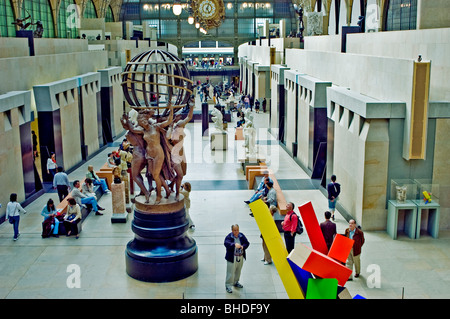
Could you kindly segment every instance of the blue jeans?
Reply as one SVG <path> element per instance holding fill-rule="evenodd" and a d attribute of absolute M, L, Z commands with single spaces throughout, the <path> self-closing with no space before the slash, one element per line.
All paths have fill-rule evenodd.
<path fill-rule="evenodd" d="M 60 222 L 56 217 L 54 220 L 55 222 L 53 230 L 53 234 L 56 235 L 58 235 L 59 230 L 59 226 Z"/>
<path fill-rule="evenodd" d="M 334 201 L 333 201 L 329 199 L 328 198 L 329 209 L 334 211 L 335 210 L 337 198 L 335 198 Z"/>
<path fill-rule="evenodd" d="M 93 211 L 98 212 L 97 201 L 95 197 L 91 196 L 92 197 L 81 198 L 81 203 L 84 204 L 88 204 L 92 205 L 93 209 Z"/>
<path fill-rule="evenodd" d="M 98 180 L 94 180 L 93 183 L 95 185 L 101 185 L 102 191 L 105 192 L 108 190 L 107 184 L 105 179 L 102 179 Z"/>
<path fill-rule="evenodd" d="M 19 228 L 20 216 L 18 215 L 19 216 L 8 217 L 13 220 L 13 224 L 11 225 L 13 225 L 14 233 L 14 238 L 18 238 L 19 234 Z"/>
<path fill-rule="evenodd" d="M 253 202 L 262 197 L 262 192 L 257 192 L 250 198 L 249 202 Z"/>

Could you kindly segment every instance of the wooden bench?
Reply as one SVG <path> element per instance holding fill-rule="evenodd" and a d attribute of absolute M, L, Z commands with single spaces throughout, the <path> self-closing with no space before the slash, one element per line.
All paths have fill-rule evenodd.
<path fill-rule="evenodd" d="M 245 168 L 245 174 L 247 181 L 248 179 L 248 171 L 251 169 L 258 169 L 262 167 L 268 168 L 267 167 L 267 165 L 263 162 L 261 162 L 257 165 L 247 165 Z"/>
<path fill-rule="evenodd" d="M 114 179 L 113 172 L 114 167 L 109 167 L 107 162 L 99 169 L 101 170 L 96 172 L 96 173 L 99 178 L 104 178 L 106 181 L 108 188 L 110 189 Z"/>
<path fill-rule="evenodd" d="M 241 127 L 237 127 L 235 133 L 235 140 L 244 140 L 243 132 L 243 128 Z"/>
<path fill-rule="evenodd" d="M 247 165 L 245 168 L 245 173 L 246 179 L 248 182 L 248 189 L 253 189 L 254 185 L 255 177 L 264 175 L 265 170 L 270 172 L 270 171 L 266 165 L 266 164 L 261 162 L 259 165 Z"/>
<path fill-rule="evenodd" d="M 254 187 L 254 183 L 257 176 L 262 176 L 264 171 L 269 171 L 269 177 L 272 179 L 273 183 L 273 187 L 276 191 L 277 195 L 277 208 L 279 209 L 280 215 L 284 215 L 288 212 L 286 208 L 287 202 L 280 186 L 275 176 L 271 170 L 266 168 L 249 169 L 248 171 L 247 180 L 249 181 L 249 189 L 253 189 Z M 250 187 L 251 184 L 252 187 Z"/>
<path fill-rule="evenodd" d="M 286 206 L 287 204 L 287 202 L 280 186 L 274 174 L 270 173 L 269 172 L 269 177 L 272 179 L 273 183 L 273 187 L 276 191 L 277 195 L 277 206 L 279 210 L 280 214 L 284 216 L 287 212 Z"/>
<path fill-rule="evenodd" d="M 253 189 L 254 187 L 255 177 L 259 176 L 263 176 L 266 171 L 270 172 L 267 167 L 260 167 L 262 168 L 252 169 L 248 170 L 247 181 L 248 179 L 248 189 Z"/>
<path fill-rule="evenodd" d="M 56 210 L 61 214 L 63 214 L 67 213 L 68 203 L 68 199 L 72 197 L 70 192 L 68 196 L 67 196 L 56 206 Z M 78 224 L 78 232 L 80 233 L 82 229 L 81 223 L 82 225 L 82 223 L 90 213 L 91 209 L 86 207 L 80 207 L 82 216 L 81 220 Z M 94 185 L 94 191 L 98 200 L 101 196 L 102 192 L 101 187 L 100 185 L 96 185 L 95 187 Z M 79 181 L 81 185 L 85 182 L 85 178 Z M 62 229 L 60 227 L 61 231 L 60 230 L 59 234 L 62 234 Z"/>

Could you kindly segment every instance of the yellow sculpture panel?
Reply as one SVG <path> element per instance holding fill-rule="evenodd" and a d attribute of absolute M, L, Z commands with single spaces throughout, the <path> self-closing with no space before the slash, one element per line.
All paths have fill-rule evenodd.
<path fill-rule="evenodd" d="M 280 234 L 267 205 L 260 199 L 249 204 L 251 210 L 257 223 L 274 263 L 288 295 L 290 299 L 304 299 L 304 294 L 287 260 L 288 253 Z"/>

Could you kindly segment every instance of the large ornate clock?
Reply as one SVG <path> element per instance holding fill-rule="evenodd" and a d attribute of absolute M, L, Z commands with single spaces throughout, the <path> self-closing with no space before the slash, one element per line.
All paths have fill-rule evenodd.
<path fill-rule="evenodd" d="M 222 0 L 192 0 L 191 5 L 194 15 L 194 17 L 203 27 L 206 30 L 213 28 L 219 27 L 225 18 L 225 9 L 224 4 Z"/>

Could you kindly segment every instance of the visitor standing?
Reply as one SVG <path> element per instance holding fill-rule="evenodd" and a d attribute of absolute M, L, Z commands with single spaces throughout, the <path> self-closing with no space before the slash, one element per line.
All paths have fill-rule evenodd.
<path fill-rule="evenodd" d="M 324 237 L 328 250 L 330 250 L 332 244 L 335 236 L 337 233 L 336 228 L 336 224 L 334 223 L 330 220 L 331 216 L 331 213 L 327 210 L 324 214 L 325 218 L 325 221 L 320 224 L 320 227 Z"/>
<path fill-rule="evenodd" d="M 286 248 L 289 254 L 294 248 L 295 244 L 295 242 L 296 230 L 298 221 L 298 217 L 296 213 L 294 211 L 294 203 L 290 202 L 286 204 L 286 208 L 287 212 L 283 221 L 281 224 L 284 232 L 284 236 Z"/>
<path fill-rule="evenodd" d="M 48 158 L 47 163 L 47 173 L 52 175 L 52 177 L 54 177 L 56 173 L 57 169 L 56 157 L 55 153 L 52 152 L 50 157 Z"/>
<path fill-rule="evenodd" d="M 33 154 L 34 158 L 38 157 L 38 151 L 37 149 L 38 145 L 37 136 L 35 132 L 36 131 L 32 131 L 32 140 L 33 150 Z"/>
<path fill-rule="evenodd" d="M 246 257 L 246 251 L 250 244 L 245 235 L 239 231 L 239 225 L 235 224 L 231 226 L 232 232 L 227 235 L 224 242 L 224 246 L 226 247 L 226 253 L 225 258 L 227 261 L 226 280 L 225 284 L 227 293 L 232 293 L 232 286 L 239 288 L 243 288 L 243 285 L 239 283 L 239 281 L 243 264 Z"/>
<path fill-rule="evenodd" d="M 336 182 L 336 175 L 332 175 L 331 177 L 331 181 L 327 186 L 328 197 L 329 209 L 331 213 L 331 218 L 334 222 L 335 218 L 334 215 L 335 213 L 336 203 L 340 194 L 341 190 L 341 186 L 340 184 Z"/>
<path fill-rule="evenodd" d="M 20 213 L 21 212 L 25 214 L 26 212 L 22 207 L 17 201 L 17 194 L 13 192 L 10 196 L 10 202 L 8 202 L 6 209 L 6 217 L 5 217 L 13 226 L 14 231 L 14 235 L 13 240 L 16 241 L 20 235 L 19 231 Z"/>
<path fill-rule="evenodd" d="M 349 227 L 345 231 L 345 236 L 351 239 L 353 239 L 354 243 L 347 260 L 347 267 L 353 271 L 353 265 L 355 269 L 355 278 L 359 277 L 361 268 L 360 259 L 362 248 L 365 242 L 364 234 L 362 230 L 357 226 L 355 220 L 351 219 L 349 222 Z M 352 280 L 352 276 L 351 274 L 349 280 Z"/>
<path fill-rule="evenodd" d="M 65 197 L 69 195 L 70 185 L 69 181 L 68 176 L 64 171 L 62 167 L 57 167 L 57 172 L 54 176 L 53 181 L 53 186 L 57 191 L 60 203 L 61 202 L 62 202 Z"/>
<path fill-rule="evenodd" d="M 262 246 L 264 254 L 263 258 L 260 260 L 264 262 L 264 265 L 268 265 L 272 263 L 272 259 L 266 243 L 265 242 L 264 238 L 261 233 L 260 237 L 262 238 Z M 269 210 L 271 214 L 271 215 L 273 219 L 274 214 L 279 212 L 278 208 L 275 206 L 270 206 Z"/>

